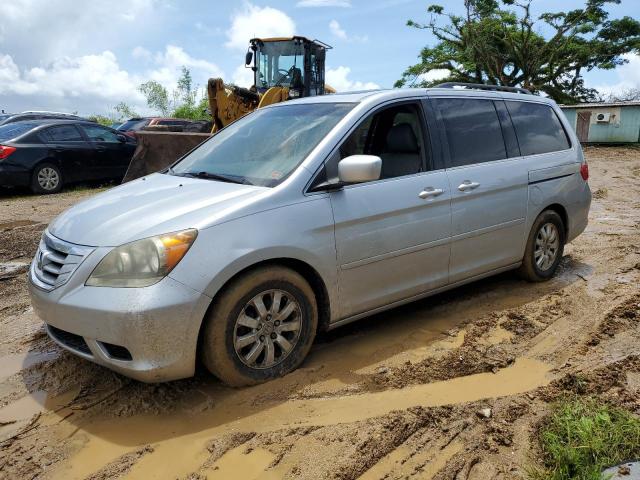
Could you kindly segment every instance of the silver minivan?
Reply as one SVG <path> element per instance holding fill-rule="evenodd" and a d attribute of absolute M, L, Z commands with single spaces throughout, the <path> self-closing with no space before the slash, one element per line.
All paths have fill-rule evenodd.
<path fill-rule="evenodd" d="M 52 339 L 75 354 L 142 381 L 164 381 L 192 376 L 199 358 L 209 371 L 231 386 L 249 385 L 284 375 L 301 365 L 317 333 L 512 268 L 531 281 L 545 281 L 555 274 L 565 246 L 585 229 L 591 200 L 587 167 L 579 142 L 560 109 L 552 101 L 517 89 L 447 88 L 394 90 L 330 95 L 292 101 L 257 110 L 224 129 L 167 169 L 99 194 L 62 213 L 44 233 L 29 273 L 32 303 Z"/>

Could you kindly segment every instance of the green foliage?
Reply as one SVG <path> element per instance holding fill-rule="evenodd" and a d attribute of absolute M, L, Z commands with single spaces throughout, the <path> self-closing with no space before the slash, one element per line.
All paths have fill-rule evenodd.
<path fill-rule="evenodd" d="M 161 115 L 166 116 L 168 115 L 170 110 L 168 90 L 158 82 L 154 80 L 151 80 L 144 83 L 139 86 L 139 91 L 146 96 L 148 106 L 153 109 L 157 110 Z"/>
<path fill-rule="evenodd" d="M 119 102 L 114 108 L 115 113 L 116 113 L 114 122 L 117 121 L 123 121 L 135 117 L 139 117 L 139 114 L 134 111 L 132 107 L 123 102 Z"/>
<path fill-rule="evenodd" d="M 179 106 L 172 112 L 172 116 L 176 118 L 182 118 L 194 120 L 198 120 L 207 119 L 209 115 L 205 112 L 209 105 L 206 97 L 202 97 L 198 102 L 185 103 Z"/>
<path fill-rule="evenodd" d="M 570 103 L 597 99 L 597 91 L 585 87 L 583 73 L 595 68 L 612 69 L 628 61 L 621 56 L 626 53 L 640 51 L 640 22 L 630 17 L 610 20 L 605 7 L 609 4 L 618 4 L 621 0 L 586 0 L 584 8 L 566 11 L 544 13 L 535 18 L 531 11 L 532 0 L 464 0 L 465 15 L 447 14 L 442 6 L 432 4 L 427 10 L 431 18 L 426 24 L 408 20 L 409 27 L 427 30 L 435 36 L 437 44 L 422 48 L 419 63 L 408 68 L 395 86 L 400 87 L 405 85 L 427 87 L 442 81 L 453 81 L 524 87 L 536 92 L 544 92 L 559 102 Z M 423 75 L 434 69 L 448 70 L 449 74 L 446 79 L 435 82 L 425 80 Z M 542 35 L 542 31 L 549 31 L 549 35 Z"/>
<path fill-rule="evenodd" d="M 601 480 L 601 470 L 607 467 L 640 457 L 640 419 L 629 412 L 620 408 L 610 406 L 590 398 L 565 400 L 556 404 L 548 420 L 539 433 L 540 445 L 543 453 L 544 467 L 532 469 L 529 474 L 533 480 Z"/>
<path fill-rule="evenodd" d="M 189 70 L 183 66 L 181 76 L 178 80 L 177 87 L 170 96 L 166 88 L 157 82 L 152 80 L 144 83 L 139 86 L 139 90 L 146 96 L 148 106 L 164 116 L 170 116 L 176 118 L 183 118 L 197 120 L 207 118 L 205 110 L 208 106 L 206 95 L 202 95 L 198 100 L 198 89 L 194 87 L 192 77 Z"/>
<path fill-rule="evenodd" d="M 111 117 L 110 117 L 98 114 L 95 114 L 88 117 L 87 118 L 88 120 L 93 121 L 105 126 L 110 126 L 116 121 Z"/>

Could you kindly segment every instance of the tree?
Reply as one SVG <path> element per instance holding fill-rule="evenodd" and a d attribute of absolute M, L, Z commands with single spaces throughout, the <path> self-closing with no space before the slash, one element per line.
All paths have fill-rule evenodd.
<path fill-rule="evenodd" d="M 532 0 L 464 0 L 465 15 L 446 13 L 442 6 L 432 4 L 427 10 L 432 16 L 426 24 L 408 20 L 408 26 L 429 31 L 435 36 L 437 44 L 423 48 L 420 54 L 420 63 L 409 67 L 394 86 L 400 87 L 405 85 L 427 87 L 439 82 L 429 81 L 425 74 L 432 70 L 447 70 L 449 75 L 441 81 L 469 82 L 508 86 L 521 86 L 535 92 L 543 92 L 559 102 L 568 103 L 597 99 L 597 91 L 586 87 L 583 74 L 595 68 L 612 69 L 627 62 L 622 54 L 640 51 L 640 22 L 628 16 L 610 21 L 605 7 L 609 4 L 619 4 L 621 0 L 586 0 L 584 8 L 567 11 L 544 13 L 535 18 L 531 10 Z"/>
<path fill-rule="evenodd" d="M 617 92 L 613 92 L 605 96 L 605 100 L 609 102 L 619 102 L 636 101 L 640 101 L 640 88 L 629 88 Z"/>
<path fill-rule="evenodd" d="M 146 97 L 148 106 L 160 112 L 164 116 L 168 116 L 170 109 L 170 105 L 169 96 L 166 88 L 158 82 L 154 80 L 151 80 L 144 83 L 139 86 L 139 91 L 143 93 Z"/>
<path fill-rule="evenodd" d="M 207 117 L 204 112 L 208 105 L 205 91 L 198 101 L 198 88 L 194 87 L 192 77 L 189 70 L 183 66 L 181 71 L 181 75 L 177 82 L 177 86 L 170 96 L 166 88 L 156 81 L 152 80 L 146 82 L 140 85 L 139 89 L 146 97 L 148 106 L 153 109 L 159 112 L 164 116 L 171 116 L 177 118 L 184 118 L 196 120 Z"/>
<path fill-rule="evenodd" d="M 124 102 L 119 102 L 114 108 L 115 113 L 116 113 L 115 117 L 118 121 L 125 120 L 136 117 L 139 117 L 138 113 L 135 112 L 129 105 Z"/>

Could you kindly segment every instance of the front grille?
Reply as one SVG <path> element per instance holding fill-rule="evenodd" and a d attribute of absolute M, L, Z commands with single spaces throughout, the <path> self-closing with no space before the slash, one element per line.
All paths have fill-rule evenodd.
<path fill-rule="evenodd" d="M 51 325 L 47 325 L 48 330 L 52 337 L 64 345 L 72 349 L 86 354 L 91 355 L 91 351 L 88 346 L 84 339 L 80 336 L 57 328 Z"/>
<path fill-rule="evenodd" d="M 68 242 L 63 241 L 51 235 L 47 230 L 43 235 L 37 252 L 33 262 L 33 279 L 35 284 L 39 287 L 46 290 L 52 290 L 66 283 L 78 266 L 93 249 L 89 247 L 76 245 Z"/>

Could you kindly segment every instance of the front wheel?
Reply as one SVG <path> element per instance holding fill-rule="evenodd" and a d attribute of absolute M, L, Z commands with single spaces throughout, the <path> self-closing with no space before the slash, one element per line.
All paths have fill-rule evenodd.
<path fill-rule="evenodd" d="M 536 218 L 529 235 L 522 265 L 518 271 L 521 277 L 529 281 L 536 282 L 546 281 L 554 275 L 562 258 L 565 241 L 565 226 L 559 214 L 551 210 L 545 210 Z"/>
<path fill-rule="evenodd" d="M 315 336 L 318 321 L 317 304 L 313 291 L 306 280 L 296 272 L 279 266 L 260 268 L 243 275 L 228 286 L 212 306 L 205 321 L 201 350 L 202 360 L 208 370 L 230 386 L 241 386 L 255 384 L 285 375 L 298 367 L 309 352 Z"/>

